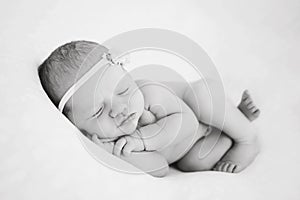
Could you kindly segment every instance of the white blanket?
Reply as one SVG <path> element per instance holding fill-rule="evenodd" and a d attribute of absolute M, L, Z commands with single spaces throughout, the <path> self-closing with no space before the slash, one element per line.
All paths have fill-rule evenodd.
<path fill-rule="evenodd" d="M 299 199 L 300 177 L 300 144 L 299 106 L 300 98 L 299 60 L 300 32 L 299 27 L 300 19 L 298 2 L 286 1 L 252 1 L 246 4 L 239 1 L 219 1 L 215 4 L 183 1 L 133 1 L 81 2 L 52 0 L 31 2 L 21 0 L 16 3 L 12 2 L 1 3 L 0 10 L 0 176 L 0 200 L 25 199 L 121 199 L 238 199 Z M 83 39 L 101 42 L 121 32 L 142 27 L 156 27 L 170 29 L 186 35 L 201 44 L 214 61 L 223 79 L 228 96 L 238 102 L 243 89 L 248 88 L 262 111 L 260 118 L 254 123 L 260 130 L 263 148 L 261 153 L 253 164 L 240 174 L 229 174 L 213 172 L 183 173 L 173 169 L 167 177 L 159 179 L 145 174 L 135 175 L 115 171 L 98 162 L 86 149 L 82 144 L 77 129 L 61 115 L 50 102 L 41 88 L 36 71 L 37 66 L 59 45 L 72 40 Z M 96 153 L 120 163 L 126 167 L 134 169 L 132 166 L 109 155 L 100 149 L 95 149 Z"/>

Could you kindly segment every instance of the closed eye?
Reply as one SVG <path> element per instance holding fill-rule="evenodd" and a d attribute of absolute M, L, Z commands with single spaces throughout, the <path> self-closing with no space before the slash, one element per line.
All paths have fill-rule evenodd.
<path fill-rule="evenodd" d="M 104 106 L 100 106 L 102 107 L 91 117 L 97 117 L 98 118 L 102 113 Z"/>
<path fill-rule="evenodd" d="M 118 94 L 118 95 L 122 95 L 126 94 L 129 89 L 129 87 L 123 91 L 119 93 Z"/>

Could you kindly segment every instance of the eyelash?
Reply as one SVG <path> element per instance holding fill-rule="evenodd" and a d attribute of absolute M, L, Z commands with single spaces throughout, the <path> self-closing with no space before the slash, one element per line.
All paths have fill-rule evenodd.
<path fill-rule="evenodd" d="M 103 106 L 95 113 L 95 117 L 98 118 L 100 117 L 104 109 L 104 106 Z"/>
<path fill-rule="evenodd" d="M 123 91 L 119 93 L 118 94 L 118 95 L 122 95 L 127 94 L 128 90 L 129 92 L 129 87 Z"/>
<path fill-rule="evenodd" d="M 101 115 L 104 109 L 104 106 L 102 106 L 95 114 L 94 116 L 97 118 L 99 118 Z M 120 95 L 126 95 L 128 92 L 130 88 L 129 86 L 128 88 L 127 88 L 123 91 L 117 94 Z"/>

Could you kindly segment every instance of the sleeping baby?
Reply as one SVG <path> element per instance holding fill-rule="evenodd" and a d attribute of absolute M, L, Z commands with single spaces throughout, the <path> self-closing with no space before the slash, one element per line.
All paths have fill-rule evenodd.
<path fill-rule="evenodd" d="M 217 83 L 213 80 L 202 79 L 188 84 L 183 82 L 156 82 L 148 80 L 134 80 L 121 63 L 115 61 L 107 48 L 94 42 L 84 41 L 74 41 L 57 48 L 42 64 L 39 68 L 39 74 L 42 86 L 51 100 L 66 117 L 85 135 L 98 145 L 110 153 L 130 163 L 145 172 L 157 177 L 164 177 L 168 172 L 170 164 L 185 172 L 212 170 L 233 173 L 239 172 L 246 168 L 255 158 L 259 151 L 259 145 L 255 128 L 250 122 L 257 118 L 260 112 L 253 102 L 248 92 L 244 92 L 239 106 L 235 107 L 233 103 L 226 99 L 225 106 L 225 120 L 221 116 L 223 111 L 215 105 L 214 112 L 209 90 L 217 90 Z"/>

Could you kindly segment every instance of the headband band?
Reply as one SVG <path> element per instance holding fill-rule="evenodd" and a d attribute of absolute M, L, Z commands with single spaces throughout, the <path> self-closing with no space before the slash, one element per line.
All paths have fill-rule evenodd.
<path fill-rule="evenodd" d="M 111 54 L 107 53 L 102 54 L 102 58 L 97 64 L 92 67 L 76 82 L 69 88 L 63 96 L 59 103 L 58 108 L 60 112 L 63 112 L 64 107 L 67 102 L 80 87 L 96 73 L 99 69 L 105 65 L 110 64 L 115 64 L 111 57 Z"/>

